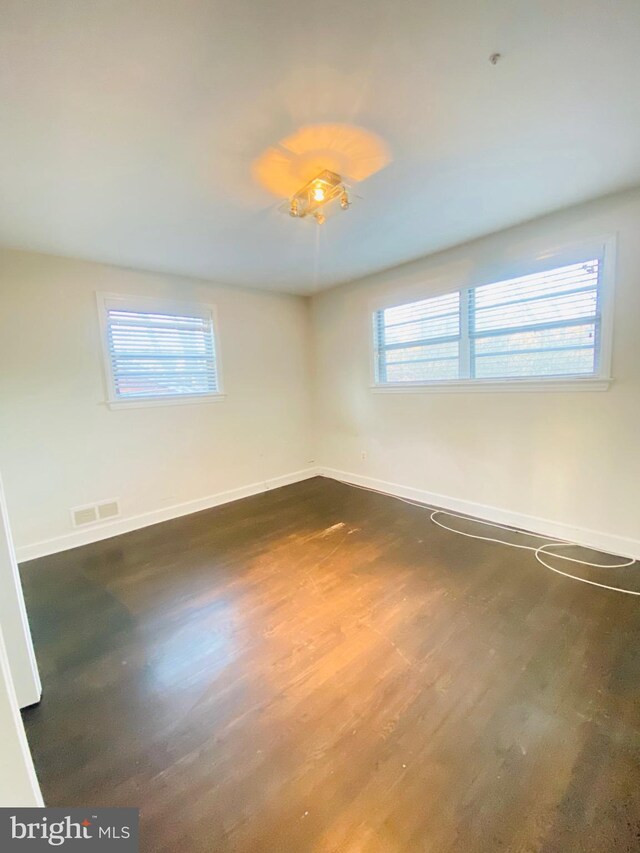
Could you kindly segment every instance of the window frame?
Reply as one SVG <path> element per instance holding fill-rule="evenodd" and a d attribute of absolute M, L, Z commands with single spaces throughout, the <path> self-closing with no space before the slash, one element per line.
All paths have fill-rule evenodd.
<path fill-rule="evenodd" d="M 534 391 L 606 391 L 612 383 L 611 366 L 613 339 L 614 297 L 617 238 L 615 234 L 583 242 L 570 244 L 541 252 L 517 262 L 499 263 L 471 276 L 464 286 L 428 288 L 424 283 L 403 289 L 403 296 L 398 298 L 397 291 L 392 299 L 370 301 L 369 313 L 370 387 L 373 392 L 397 394 L 402 393 Z M 453 380 L 419 380 L 403 382 L 378 382 L 378 367 L 379 353 L 376 332 L 376 312 L 455 292 L 460 292 L 460 362 L 470 341 L 466 331 L 469 315 L 465 307 L 468 303 L 469 291 L 479 287 L 582 262 L 588 259 L 597 259 L 600 263 L 599 297 L 600 303 L 600 343 L 597 374 L 591 375 L 572 375 L 553 377 L 492 378 L 488 379 L 466 377 Z"/>
<path fill-rule="evenodd" d="M 224 390 L 216 305 L 194 301 L 167 299 L 163 298 L 96 291 L 105 387 L 105 404 L 111 409 L 139 408 L 220 402 L 227 398 Z M 209 316 L 211 320 L 216 371 L 217 391 L 200 394 L 193 394 L 122 398 L 117 396 L 111 361 L 108 331 L 108 308 L 120 302 L 123 309 L 134 311 L 156 311 L 160 313 L 189 316 L 190 311 Z"/>

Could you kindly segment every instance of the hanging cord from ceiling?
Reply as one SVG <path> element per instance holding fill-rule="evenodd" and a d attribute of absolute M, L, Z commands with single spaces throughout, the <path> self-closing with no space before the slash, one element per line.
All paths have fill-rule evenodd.
<path fill-rule="evenodd" d="M 586 547 L 573 542 L 547 537 L 506 526 L 454 513 L 354 483 L 348 483 L 357 488 L 377 494 L 387 496 L 416 507 L 430 511 L 430 520 L 439 527 L 449 532 L 469 538 L 502 545 L 513 548 L 532 552 L 538 562 L 547 569 L 564 577 L 599 588 L 631 595 L 640 596 L 640 591 L 599 583 L 561 570 L 544 561 L 543 555 L 586 566 L 603 569 L 618 569 L 633 566 L 637 561 L 631 558 L 615 563 L 596 563 L 551 551 L 571 547 Z M 535 539 L 545 540 L 540 546 L 511 543 L 502 539 L 465 532 L 448 526 L 439 519 L 443 516 L 458 519 L 513 533 L 520 533 Z M 618 556 L 598 549 L 590 548 L 588 550 L 614 557 Z"/>

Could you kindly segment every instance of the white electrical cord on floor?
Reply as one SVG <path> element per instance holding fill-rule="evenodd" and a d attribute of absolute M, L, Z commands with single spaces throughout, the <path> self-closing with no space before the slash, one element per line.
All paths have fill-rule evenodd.
<path fill-rule="evenodd" d="M 449 532 L 477 540 L 499 544 L 518 549 L 533 552 L 537 561 L 547 569 L 564 577 L 578 581 L 592 586 L 636 596 L 640 596 L 640 591 L 631 590 L 624 588 L 603 584 L 562 571 L 550 565 L 542 559 L 541 554 L 555 557 L 570 562 L 596 568 L 609 569 L 630 567 L 636 563 L 636 559 L 630 559 L 620 562 L 607 564 L 595 563 L 558 553 L 550 553 L 548 549 L 554 549 L 570 547 L 588 547 L 562 540 L 555 540 L 549 541 L 549 537 L 545 537 L 532 533 L 454 513 L 356 484 L 349 483 L 357 488 L 394 498 L 405 503 L 424 509 L 431 510 L 430 519 L 436 525 Z M 519 533 L 534 538 L 547 540 L 539 547 L 508 542 L 504 540 L 465 532 L 451 528 L 435 518 L 442 515 L 484 525 L 513 533 Z M 598 551 L 609 556 L 616 556 L 603 551 Z"/>

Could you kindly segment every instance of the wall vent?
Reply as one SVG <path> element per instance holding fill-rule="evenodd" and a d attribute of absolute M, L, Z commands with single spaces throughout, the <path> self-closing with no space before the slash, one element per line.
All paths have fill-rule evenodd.
<path fill-rule="evenodd" d="M 95 506 L 89 506 L 85 507 L 80 507 L 72 510 L 72 517 L 74 526 L 79 526 L 91 523 L 97 521 L 97 514 Z"/>
<path fill-rule="evenodd" d="M 114 500 L 106 502 L 97 505 L 97 513 L 100 520 L 110 519 L 116 517 L 120 514 L 118 502 Z"/>
<path fill-rule="evenodd" d="M 119 504 L 117 500 L 109 500 L 96 504 L 77 507 L 71 509 L 71 514 L 72 522 L 74 527 L 82 526 L 102 521 L 110 520 L 119 516 L 120 514 Z"/>

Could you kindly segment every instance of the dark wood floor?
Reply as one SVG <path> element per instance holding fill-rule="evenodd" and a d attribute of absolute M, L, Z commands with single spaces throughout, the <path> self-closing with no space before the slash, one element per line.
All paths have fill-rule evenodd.
<path fill-rule="evenodd" d="M 252 851 L 390 853 L 397 851 L 547 853 L 640 851 L 640 600 L 560 578 L 537 564 L 531 554 L 455 536 L 433 526 L 423 510 L 334 482 L 318 478 L 22 566 L 44 690 L 43 703 L 25 713 L 27 731 L 48 805 L 140 806 L 144 851 Z"/>

